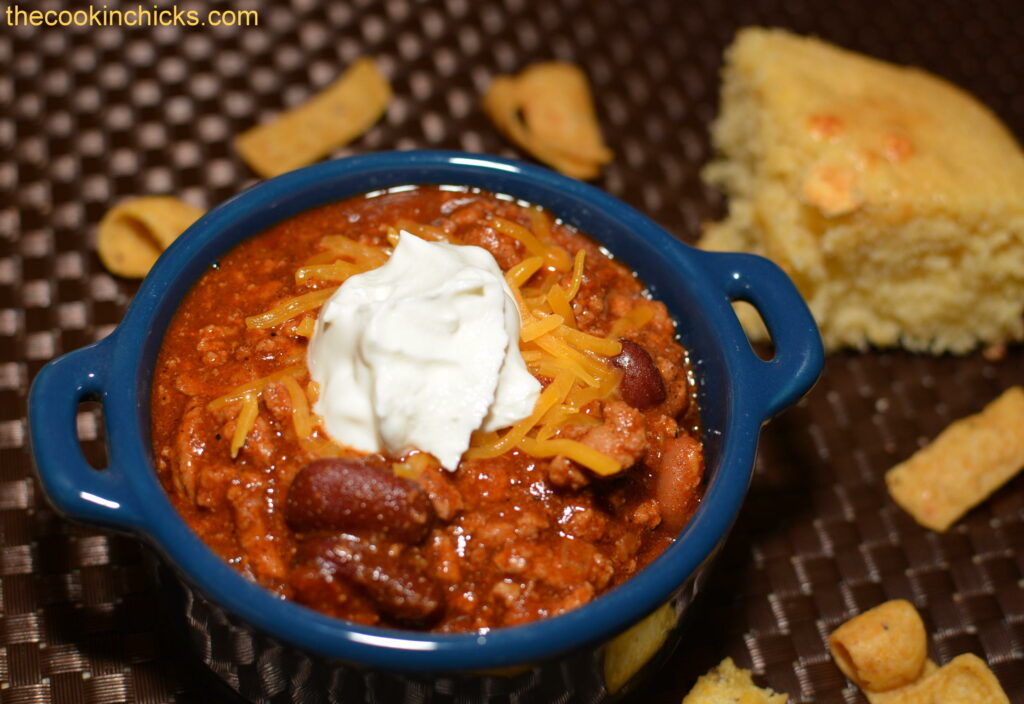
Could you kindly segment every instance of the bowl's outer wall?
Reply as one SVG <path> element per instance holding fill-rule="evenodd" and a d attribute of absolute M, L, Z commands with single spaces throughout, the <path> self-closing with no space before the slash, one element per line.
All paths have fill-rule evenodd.
<path fill-rule="evenodd" d="M 746 343 L 722 287 L 702 267 L 704 253 L 690 249 L 630 207 L 589 186 L 537 167 L 476 155 L 441 152 L 408 152 L 371 155 L 320 164 L 267 181 L 229 200 L 203 217 L 161 257 L 138 293 L 123 322 L 109 340 L 107 377 L 111 385 L 101 394 L 108 426 L 117 431 L 108 472 L 123 473 L 130 491 L 117 499 L 134 505 L 141 524 L 125 526 L 143 535 L 205 595 L 239 618 L 309 652 L 380 668 L 423 671 L 494 668 L 533 662 L 599 644 L 660 606 L 703 565 L 728 532 L 749 482 L 759 428 L 770 408 L 794 400 L 811 386 L 821 369 L 820 346 L 809 314 L 784 274 L 775 284 L 792 289 L 795 320 L 809 325 L 807 362 L 796 380 L 758 382 L 761 365 Z M 276 598 L 223 563 L 185 526 L 154 477 L 149 439 L 149 385 L 162 337 L 182 298 L 210 264 L 240 241 L 304 210 L 366 192 L 407 184 L 458 184 L 509 194 L 543 206 L 600 241 L 636 271 L 679 322 L 682 342 L 690 349 L 698 378 L 710 483 L 702 506 L 676 542 L 649 567 L 622 587 L 571 613 L 525 626 L 500 630 L 481 636 L 408 633 L 346 624 Z M 44 400 L 33 395 L 29 416 L 45 415 Z M 33 422 L 33 440 L 46 442 L 44 424 Z M 50 468 L 39 466 L 45 489 Z M 775 318 L 790 313 L 773 311 Z"/>

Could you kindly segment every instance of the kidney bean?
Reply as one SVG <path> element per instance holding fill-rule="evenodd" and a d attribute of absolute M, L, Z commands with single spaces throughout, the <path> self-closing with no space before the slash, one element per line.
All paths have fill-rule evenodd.
<path fill-rule="evenodd" d="M 704 466 L 702 445 L 695 439 L 684 434 L 664 442 L 660 461 L 656 469 L 655 493 L 661 512 L 663 525 L 673 531 L 681 530 L 691 515 L 699 496 L 699 487 L 703 477 Z"/>
<path fill-rule="evenodd" d="M 393 553 L 385 545 L 371 544 L 353 537 L 315 537 L 302 542 L 298 551 L 299 563 L 306 566 L 315 565 L 325 581 L 340 579 L 357 586 L 372 601 L 382 614 L 395 621 L 411 624 L 423 624 L 436 620 L 441 614 L 445 602 L 442 586 L 429 577 L 421 563 L 425 564 L 425 559 L 411 547 Z"/>
<path fill-rule="evenodd" d="M 434 518 L 434 510 L 424 490 L 416 483 L 356 459 L 331 458 L 315 460 L 298 472 L 290 488 L 286 503 L 286 520 L 293 530 L 304 532 L 317 530 L 352 531 L 371 531 L 381 533 L 395 540 L 412 544 L 422 541 L 430 531 Z"/>
<path fill-rule="evenodd" d="M 323 569 L 316 561 L 298 566 L 289 573 L 288 580 L 295 600 L 309 607 L 335 617 L 372 625 L 380 621 L 381 615 L 375 603 L 357 586 L 344 579 L 334 577 L 333 572 Z"/>
<path fill-rule="evenodd" d="M 622 349 L 621 353 L 610 360 L 612 365 L 622 370 L 623 375 L 619 385 L 619 393 L 623 400 L 633 407 L 641 410 L 655 406 L 663 402 L 667 396 L 663 379 L 650 354 L 640 345 L 629 340 L 621 339 Z"/>

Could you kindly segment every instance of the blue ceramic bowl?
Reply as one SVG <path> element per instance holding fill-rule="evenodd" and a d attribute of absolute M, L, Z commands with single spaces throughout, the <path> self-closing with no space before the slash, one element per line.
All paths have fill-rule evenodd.
<path fill-rule="evenodd" d="M 705 252 L 686 246 L 639 212 L 591 186 L 538 167 L 482 155 L 417 151 L 373 154 L 318 164 L 261 183 L 208 212 L 168 249 L 147 276 L 120 326 L 104 340 L 56 359 L 40 371 L 30 392 L 29 413 L 32 442 L 42 487 L 57 509 L 71 518 L 136 534 L 153 546 L 183 580 L 190 594 L 226 616 L 232 628 L 260 635 L 333 666 L 402 673 L 427 682 L 441 674 L 531 666 L 532 675 L 586 652 L 599 659 L 603 644 L 667 603 L 675 603 L 675 619 L 695 587 L 695 578 L 729 532 L 749 484 L 761 424 L 809 390 L 824 363 L 821 342 L 813 319 L 789 278 L 769 260 L 749 255 Z M 359 194 L 409 184 L 459 184 L 504 193 L 540 205 L 595 238 L 633 269 L 672 313 L 695 365 L 703 423 L 708 484 L 702 505 L 674 543 L 643 572 L 588 605 L 558 617 L 482 634 L 445 635 L 367 627 L 330 618 L 278 597 L 242 577 L 202 543 L 173 509 L 155 474 L 150 439 L 150 386 L 154 363 L 166 329 L 184 295 L 212 262 L 243 240 L 305 210 Z M 76 408 L 83 399 L 101 400 L 109 446 L 109 467 L 97 472 L 84 461 L 76 441 Z M 756 306 L 774 339 L 775 357 L 765 362 L 753 352 L 729 304 L 739 299 Z"/>

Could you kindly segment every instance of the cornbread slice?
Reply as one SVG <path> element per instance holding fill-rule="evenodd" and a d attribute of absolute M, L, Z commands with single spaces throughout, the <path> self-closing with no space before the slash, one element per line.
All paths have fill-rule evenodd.
<path fill-rule="evenodd" d="M 708 226 L 699 244 L 704 249 L 754 252 L 772 258 L 790 274 L 810 306 L 828 349 L 903 346 L 913 351 L 965 353 L 980 344 L 1024 339 L 1024 156 L 1014 138 L 992 113 L 960 89 L 921 70 L 893 65 L 778 29 L 742 29 L 726 55 L 720 114 L 711 130 L 718 157 L 704 171 L 705 180 L 724 189 L 730 200 L 728 218 Z M 751 324 L 747 332 L 763 339 L 766 331 Z"/>
<path fill-rule="evenodd" d="M 735 665 L 731 658 L 726 657 L 719 665 L 700 677 L 694 687 L 683 700 L 681 704 L 786 704 L 789 697 L 785 694 L 776 693 L 769 689 L 758 688 L 753 682 L 750 672 Z"/>

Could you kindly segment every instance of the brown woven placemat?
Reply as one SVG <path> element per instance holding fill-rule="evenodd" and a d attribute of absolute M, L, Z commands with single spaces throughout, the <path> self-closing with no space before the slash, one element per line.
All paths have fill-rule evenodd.
<path fill-rule="evenodd" d="M 119 321 L 137 286 L 106 274 L 94 253 L 95 225 L 110 204 L 129 195 L 168 192 L 209 207 L 255 180 L 230 147 L 231 136 L 322 88 L 358 55 L 375 55 L 397 93 L 384 121 L 338 155 L 383 149 L 425 147 L 466 149 L 523 158 L 493 130 L 479 107 L 479 95 L 492 77 L 538 59 L 557 58 L 581 63 L 593 81 L 606 137 L 618 156 L 598 185 L 643 210 L 683 239 L 693 240 L 701 222 L 721 212 L 720 198 L 699 184 L 698 169 L 709 157 L 707 126 L 715 111 L 721 52 L 737 27 L 750 24 L 782 25 L 887 59 L 917 64 L 971 89 L 1021 136 L 1024 132 L 1024 12 L 1016 0 L 971 3 L 949 0 L 826 3 L 796 0 L 614 2 L 601 0 L 381 0 L 179 3 L 182 9 L 257 9 L 258 28 L 9 27 L 0 15 L 0 691 L 1 702 L 150 702 L 223 700 L 228 696 L 186 653 L 157 578 L 135 540 L 70 525 L 49 510 L 34 480 L 24 417 L 28 384 L 46 360 L 103 336 Z M 688 635 L 663 672 L 635 699 L 677 703 L 696 676 L 728 654 L 795 701 L 863 702 L 830 662 L 825 635 L 850 615 L 888 598 L 906 597 L 919 606 L 928 628 L 932 657 L 942 662 L 968 650 L 988 660 L 1013 702 L 1024 702 L 1024 478 L 1017 478 L 944 536 L 922 530 L 888 500 L 881 474 L 958 416 L 976 411 L 1006 386 L 1024 380 L 1024 351 L 1017 345 L 1000 361 L 918 357 L 897 352 L 834 355 L 813 394 L 766 428 L 751 495 L 704 592 L 687 621 Z M 87 454 L 102 463 L 101 417 L 93 407 L 78 416 Z M 33 2 L 24 9 L 80 9 L 81 3 Z M 107 0 L 109 9 L 138 7 Z"/>

